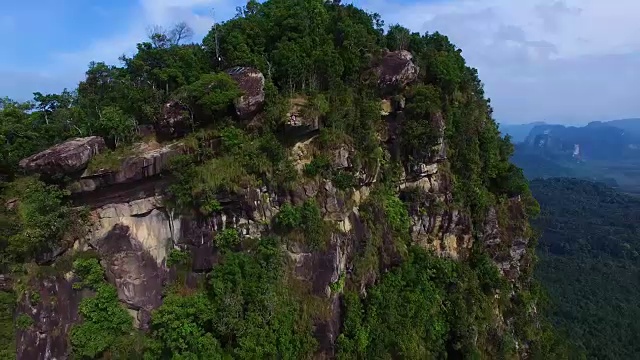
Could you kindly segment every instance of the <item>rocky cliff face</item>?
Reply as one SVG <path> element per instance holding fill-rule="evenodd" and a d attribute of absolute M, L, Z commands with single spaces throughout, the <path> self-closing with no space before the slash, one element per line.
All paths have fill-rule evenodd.
<path fill-rule="evenodd" d="M 130 311 L 138 328 L 147 329 L 152 311 L 162 304 L 164 287 L 172 276 L 167 257 L 172 248 L 190 252 L 190 277 L 195 278 L 214 269 L 219 260 L 219 251 L 214 241 L 216 234 L 227 228 L 235 228 L 243 238 L 257 239 L 273 230 L 273 220 L 285 203 L 300 204 L 309 199 L 316 199 L 324 219 L 336 226 L 328 245 L 320 251 L 295 243 L 288 244 L 285 250 L 293 265 L 292 276 L 310 286 L 313 295 L 328 300 L 331 315 L 315 323 L 315 335 L 319 342 L 319 358 L 333 358 L 342 320 L 339 288 L 331 287 L 352 271 L 354 254 L 372 238 L 373 227 L 361 217 L 361 209 L 379 176 L 380 163 L 358 174 L 356 186 L 341 191 L 330 179 L 308 179 L 292 190 L 274 189 L 267 185 L 247 188 L 230 195 L 218 195 L 221 210 L 207 217 L 176 214 L 166 208 L 162 198 L 166 184 L 163 179 L 169 159 L 184 149 L 178 144 L 159 146 L 140 144 L 137 153 L 124 160 L 118 170 L 84 171 L 89 160 L 105 146 L 102 139 L 93 137 L 72 140 L 24 160 L 21 165 L 28 169 L 45 173 L 63 172 L 80 174 L 71 186 L 77 204 L 90 207 L 91 228 L 86 237 L 76 242 L 74 250 L 92 249 L 98 253 L 109 281 L 116 286 L 119 299 Z M 430 121 L 437 130 L 438 140 L 429 156 L 413 164 L 405 164 L 397 188 L 403 201 L 409 206 L 411 241 L 442 256 L 463 261 L 468 257 L 475 241 L 481 241 L 504 276 L 513 281 L 518 277 L 522 261 L 526 259 L 527 237 L 525 223 L 508 223 L 498 209 L 491 208 L 480 237 L 474 237 L 470 215 L 455 204 L 446 148 L 444 121 L 442 113 L 434 113 Z M 53 277 L 42 280 L 37 286 L 44 301 L 34 308 L 26 298 L 21 307 L 38 325 L 18 333 L 19 359 L 65 359 L 69 354 L 65 340 L 71 325 L 78 320 L 77 307 L 82 296 L 66 278 Z M 385 90 L 402 87 L 415 80 L 418 72 L 409 52 L 387 53 L 378 69 L 380 87 Z M 256 113 L 264 101 L 264 77 L 251 69 L 235 68 L 227 72 L 243 85 L 244 96 L 236 102 L 237 115 L 244 118 Z M 381 145 L 389 157 L 397 156 L 399 131 L 403 125 L 404 99 L 395 99 L 382 106 L 389 126 L 381 137 Z M 309 162 L 316 137 L 313 131 L 299 133 L 300 138 L 289 154 L 300 173 Z M 345 144 L 332 151 L 331 166 L 338 171 L 353 167 L 353 148 Z M 523 208 L 516 198 L 508 203 L 506 218 L 524 219 Z M 174 135 L 179 114 L 167 115 L 166 127 L 169 134 Z M 366 286 L 376 281 L 376 273 L 364 274 L 361 291 L 366 294 Z M 390 251 L 384 267 L 392 266 L 397 255 Z M 385 232 L 382 246 L 393 239 Z M 176 109 L 176 104 L 168 105 L 167 111 Z M 314 131 L 318 128 L 316 119 L 312 127 Z M 289 114 L 296 115 L 295 107 Z"/>

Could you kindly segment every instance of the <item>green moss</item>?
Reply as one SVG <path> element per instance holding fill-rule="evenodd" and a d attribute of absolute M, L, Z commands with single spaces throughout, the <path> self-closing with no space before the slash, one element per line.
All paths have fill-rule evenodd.
<path fill-rule="evenodd" d="M 115 150 L 107 149 L 91 158 L 87 166 L 87 171 L 91 173 L 96 173 L 100 171 L 116 171 L 120 170 L 123 161 L 128 158 L 136 155 L 137 153 L 135 149 L 132 145 L 123 145 L 116 148 Z"/>

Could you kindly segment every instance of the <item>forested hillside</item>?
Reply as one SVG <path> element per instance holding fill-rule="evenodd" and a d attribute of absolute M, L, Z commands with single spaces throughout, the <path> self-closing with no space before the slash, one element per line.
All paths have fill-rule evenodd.
<path fill-rule="evenodd" d="M 589 358 L 606 359 L 634 359 L 640 354 L 640 347 L 637 341 L 640 328 L 637 320 L 640 316 L 640 289 L 637 284 L 640 277 L 640 200 L 598 183 L 572 179 L 532 180 L 531 188 L 542 209 L 540 218 L 534 224 L 542 230 L 539 246 L 540 261 L 536 269 L 536 275 L 548 290 L 551 303 L 551 318 L 570 338 L 578 347 L 585 349 Z"/>
<path fill-rule="evenodd" d="M 385 29 L 381 16 L 351 6 L 314 0 L 270 0 L 261 4 L 251 0 L 232 19 L 213 28 L 201 43 L 185 44 L 183 26 L 153 34 L 132 57 L 123 56 L 119 67 L 93 62 L 77 89 L 56 94 L 36 94 L 30 103 L 2 100 L 0 115 L 2 194 L 0 225 L 1 354 L 9 358 L 200 359 L 408 358 L 497 359 L 559 359 L 569 357 L 567 347 L 537 313 L 539 290 L 532 278 L 535 242 L 527 220 L 539 211 L 521 171 L 508 161 L 514 149 L 508 138 L 501 138 L 476 70 L 467 66 L 460 50 L 440 33 L 412 33 L 398 24 Z"/>

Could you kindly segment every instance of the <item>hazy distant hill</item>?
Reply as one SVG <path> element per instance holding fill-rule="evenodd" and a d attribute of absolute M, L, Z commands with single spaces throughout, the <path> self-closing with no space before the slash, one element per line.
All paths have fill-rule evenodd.
<path fill-rule="evenodd" d="M 640 135 L 625 130 L 605 123 L 598 122 L 589 124 L 583 127 L 555 125 L 543 125 L 535 126 L 524 140 L 525 148 L 536 153 L 542 153 L 553 158 L 569 159 L 573 158 L 577 161 L 599 161 L 603 160 L 612 161 L 638 157 L 640 153 Z"/>
<path fill-rule="evenodd" d="M 629 119 L 623 119 L 615 120 L 604 122 L 593 122 L 588 125 L 594 124 L 598 124 L 598 123 L 616 127 L 640 137 L 640 118 L 631 118 Z"/>
<path fill-rule="evenodd" d="M 534 127 L 541 125 L 546 125 L 546 122 L 532 122 L 534 123 L 520 124 L 499 124 L 499 128 L 500 132 L 504 135 L 510 135 L 513 143 L 518 143 L 524 141 Z"/>
<path fill-rule="evenodd" d="M 534 126 L 522 142 L 518 143 L 512 161 L 522 168 L 527 178 L 573 177 L 604 182 L 611 186 L 618 187 L 628 192 L 640 192 L 640 120 L 636 119 L 607 122 L 594 122 L 582 127 L 543 124 Z M 611 124 L 619 124 L 620 128 Z"/>

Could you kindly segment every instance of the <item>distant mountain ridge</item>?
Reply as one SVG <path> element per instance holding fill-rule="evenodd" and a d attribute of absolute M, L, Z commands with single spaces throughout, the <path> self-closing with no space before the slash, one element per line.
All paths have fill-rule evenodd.
<path fill-rule="evenodd" d="M 534 129 L 542 129 L 546 127 L 564 127 L 577 129 L 589 127 L 590 128 L 613 127 L 621 129 L 640 138 L 640 118 L 627 118 L 625 119 L 621 119 L 605 121 L 594 121 L 582 126 L 567 126 L 559 124 L 554 124 L 541 121 L 519 124 L 499 124 L 499 129 L 502 134 L 510 136 L 514 144 L 524 142 Z"/>
<path fill-rule="evenodd" d="M 588 126 L 593 126 L 602 125 L 602 124 L 619 128 L 623 130 L 634 134 L 640 136 L 640 118 L 630 118 L 626 119 L 621 119 L 603 122 L 596 121 L 588 124 Z"/>
<path fill-rule="evenodd" d="M 640 193 L 640 119 L 622 119 L 603 122 L 592 122 L 584 126 L 572 126 L 541 124 L 532 127 L 526 137 L 518 142 L 514 138 L 515 150 L 512 161 L 522 168 L 527 179 L 562 177 L 572 177 L 603 182 L 629 192 Z"/>
<path fill-rule="evenodd" d="M 517 143 L 524 141 L 534 127 L 542 125 L 547 125 L 547 123 L 540 121 L 536 122 L 521 124 L 499 124 L 499 129 L 502 134 L 511 136 L 512 142 Z"/>

